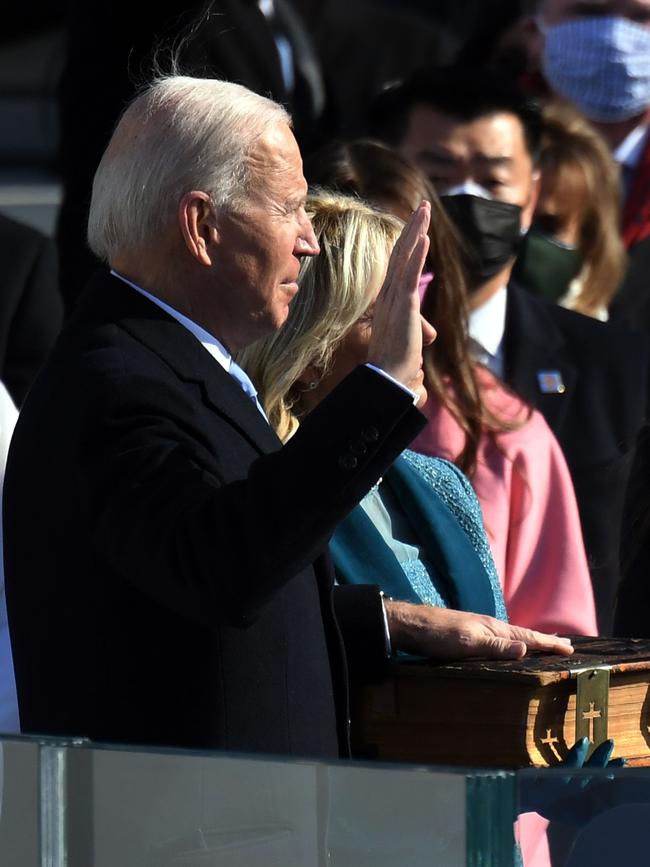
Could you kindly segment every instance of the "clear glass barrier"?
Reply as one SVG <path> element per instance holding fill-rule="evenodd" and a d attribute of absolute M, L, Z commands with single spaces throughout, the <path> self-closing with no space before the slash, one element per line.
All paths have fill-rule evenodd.
<path fill-rule="evenodd" d="M 40 781 L 39 777 L 40 765 L 39 757 L 40 749 L 38 743 L 27 741 L 7 740 L 0 743 L 0 864 L 4 867 L 40 867 Z"/>
<path fill-rule="evenodd" d="M 339 762 L 322 763 L 208 753 L 102 747 L 80 742 L 7 738 L 0 740 L 3 771 L 0 808 L 0 862 L 3 867 L 215 867 L 421 867 L 509 867 L 514 864 L 513 827 L 516 775 L 504 772 Z"/>
<path fill-rule="evenodd" d="M 625 867 L 650 863 L 650 768 L 632 768 L 581 770 L 568 773 L 559 768 L 551 769 L 530 769 L 517 771 L 517 794 L 518 812 L 526 813 L 535 809 L 550 821 L 547 831 L 552 867 Z"/>

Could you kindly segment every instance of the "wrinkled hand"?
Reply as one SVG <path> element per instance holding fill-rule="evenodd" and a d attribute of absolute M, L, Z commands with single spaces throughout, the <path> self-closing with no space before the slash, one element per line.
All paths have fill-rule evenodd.
<path fill-rule="evenodd" d="M 411 390 L 419 394 L 418 405 L 422 405 L 427 398 L 423 383 L 422 362 L 422 348 L 435 340 L 435 329 L 424 320 L 420 313 L 419 283 L 429 246 L 428 230 L 431 211 L 429 202 L 423 202 L 406 224 L 392 252 L 385 279 L 374 308 L 373 326 L 368 355 L 368 361 L 380 368 Z"/>
<path fill-rule="evenodd" d="M 392 644 L 395 649 L 435 659 L 450 659 L 457 660 L 470 657 L 486 657 L 494 659 L 517 659 L 523 657 L 528 650 L 543 651 L 568 656 L 574 652 L 569 639 L 563 638 L 508 624 L 489 616 L 388 600 L 385 604 Z"/>

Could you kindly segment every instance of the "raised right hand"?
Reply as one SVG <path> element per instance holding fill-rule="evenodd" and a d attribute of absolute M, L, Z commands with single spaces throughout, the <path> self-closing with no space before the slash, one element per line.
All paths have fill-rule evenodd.
<path fill-rule="evenodd" d="M 435 329 L 420 315 L 419 282 L 429 246 L 428 230 L 431 211 L 429 202 L 424 201 L 411 216 L 404 228 L 392 252 L 385 279 L 374 308 L 373 327 L 368 356 L 368 361 L 382 369 L 404 385 L 420 395 L 419 405 L 426 399 L 422 371 L 422 347 L 432 342 L 436 335 Z"/>

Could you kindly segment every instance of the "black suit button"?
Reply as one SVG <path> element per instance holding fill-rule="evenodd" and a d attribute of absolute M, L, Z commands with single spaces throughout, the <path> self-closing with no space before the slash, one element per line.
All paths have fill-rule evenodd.
<path fill-rule="evenodd" d="M 378 441 L 379 437 L 379 432 L 376 427 L 372 426 L 367 426 L 362 432 L 362 437 L 366 442 L 371 443 Z"/>
<path fill-rule="evenodd" d="M 357 458 L 352 455 L 348 453 L 341 456 L 338 461 L 339 465 L 342 469 L 350 471 L 356 468 L 358 464 Z"/>
<path fill-rule="evenodd" d="M 361 456 L 366 454 L 368 449 L 366 444 L 363 440 L 359 440 L 352 443 L 349 447 L 351 453 L 356 456 Z"/>

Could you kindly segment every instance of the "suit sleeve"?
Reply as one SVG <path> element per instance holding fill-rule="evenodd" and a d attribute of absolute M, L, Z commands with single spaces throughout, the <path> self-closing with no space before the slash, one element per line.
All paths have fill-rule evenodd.
<path fill-rule="evenodd" d="M 118 572 L 161 603 L 200 621 L 225 622 L 244 628 L 254 620 L 267 601 L 323 552 L 336 525 L 383 473 L 425 422 L 407 394 L 366 367 L 359 367 L 312 412 L 289 443 L 277 451 L 254 460 L 244 477 L 231 482 L 224 468 L 228 453 L 218 462 L 192 426 L 193 401 L 182 389 L 170 396 L 169 385 L 132 377 L 122 378 L 119 399 L 105 409 L 109 419 L 101 421 L 105 447 L 100 456 L 91 445 L 88 462 L 80 471 L 103 481 L 88 509 L 97 511 L 93 544 Z M 224 442 L 238 442 L 237 434 L 224 421 Z M 171 396 L 175 408 L 172 416 L 161 408 L 170 406 Z"/>
<path fill-rule="evenodd" d="M 650 426 L 645 426 L 639 434 L 634 461 L 630 475 L 624 514 L 621 554 L 622 580 L 619 589 L 614 621 L 614 635 L 623 637 L 644 638 L 650 637 L 650 524 Z"/>
<path fill-rule="evenodd" d="M 348 675 L 352 683 L 377 682 L 387 675 L 389 658 L 386 640 L 386 627 L 380 588 L 374 585 L 337 585 L 334 589 L 334 608 L 337 622 L 343 638 L 347 660 Z"/>

